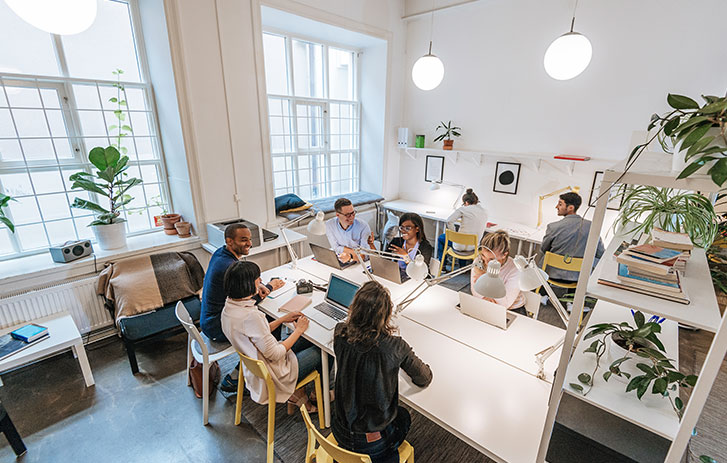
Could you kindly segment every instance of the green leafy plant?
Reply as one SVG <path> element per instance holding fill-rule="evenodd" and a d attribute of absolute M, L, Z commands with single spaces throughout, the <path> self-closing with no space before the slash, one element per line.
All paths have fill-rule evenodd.
<path fill-rule="evenodd" d="M 677 386 L 687 388 L 696 385 L 697 375 L 686 375 L 678 371 L 672 362 L 665 354 L 664 346 L 657 336 L 661 331 L 661 325 L 655 321 L 646 321 L 645 316 L 639 311 L 634 311 L 633 316 L 636 327 L 627 322 L 594 324 L 584 336 L 584 341 L 597 337 L 584 351 L 584 353 L 593 353 L 596 357 L 595 367 L 592 373 L 579 373 L 578 378 L 579 383 L 569 383 L 573 389 L 585 395 L 592 389 L 594 379 L 600 366 L 600 361 L 606 350 L 606 337 L 611 336 L 613 341 L 627 351 L 624 356 L 613 361 L 602 375 L 606 382 L 614 375 L 630 380 L 624 392 L 636 391 L 637 396 L 640 400 L 651 385 L 651 393 L 668 398 L 675 413 L 681 418 L 684 402 L 677 396 L 672 398 L 671 393 L 677 393 Z M 633 377 L 630 373 L 622 371 L 623 364 L 629 361 L 637 361 L 636 366 L 642 374 Z"/>
<path fill-rule="evenodd" d="M 10 201 L 15 201 L 15 199 L 7 195 L 0 193 L 0 221 L 8 227 L 13 234 L 15 231 L 14 225 L 10 218 L 5 215 L 4 208 L 7 207 Z"/>
<path fill-rule="evenodd" d="M 668 94 L 667 101 L 672 110 L 664 115 L 653 114 L 647 130 L 651 131 L 656 128 L 657 132 L 647 143 L 636 146 L 629 156 L 629 161 L 645 150 L 649 143 L 656 137 L 660 142 L 664 151 L 674 154 L 670 145 L 678 147 L 679 152 L 686 151 L 685 160 L 689 162 L 677 178 L 681 179 L 689 176 L 709 162 L 716 161 L 707 172 L 716 184 L 722 186 L 727 180 L 727 97 L 720 97 L 709 95 L 701 95 L 705 102 L 702 106 L 694 100 L 682 95 Z M 710 133 L 710 128 L 718 128 L 718 134 Z"/>
<path fill-rule="evenodd" d="M 617 222 L 624 226 L 629 225 L 628 231 L 648 233 L 655 227 L 668 231 L 687 233 L 694 244 L 700 247 L 706 248 L 710 246 L 716 237 L 718 225 L 717 216 L 709 199 L 699 194 L 666 188 L 642 185 L 638 186 L 621 187 L 619 194 L 623 195 Z"/>
<path fill-rule="evenodd" d="M 727 219 L 723 216 L 721 221 L 718 225 L 717 237 L 712 244 L 707 250 L 707 258 L 711 276 L 714 287 L 723 293 L 727 295 L 727 258 L 725 258 L 725 251 L 727 248 Z"/>
<path fill-rule="evenodd" d="M 81 189 L 108 199 L 108 207 L 104 207 L 95 202 L 75 197 L 72 207 L 89 210 L 96 214 L 96 219 L 90 225 L 107 225 L 124 221 L 120 216 L 122 207 L 134 199 L 127 193 L 131 188 L 142 183 L 142 179 L 134 178 L 129 178 L 127 173 L 129 157 L 125 155 L 129 150 L 122 145 L 123 138 L 129 136 L 132 131 L 130 126 L 124 123 L 126 116 L 124 110 L 127 106 L 126 100 L 122 97 L 124 93 L 124 87 L 120 81 L 120 77 L 123 72 L 120 68 L 112 72 L 118 79 L 113 85 L 117 90 L 117 96 L 110 98 L 109 102 L 117 104 L 117 109 L 113 112 L 119 124 L 109 126 L 109 130 L 116 130 L 116 142 L 105 148 L 95 147 L 89 153 L 89 161 L 97 170 L 94 174 L 84 171 L 75 172 L 68 178 L 73 182 L 72 189 Z"/>
<path fill-rule="evenodd" d="M 435 130 L 436 131 L 444 130 L 444 133 L 437 136 L 434 140 L 434 142 L 445 140 L 451 140 L 452 137 L 458 137 L 462 134 L 458 131 L 462 128 L 453 126 L 451 120 L 446 124 L 440 121 L 440 125 L 437 126 Z"/>
<path fill-rule="evenodd" d="M 717 461 L 713 458 L 709 456 L 705 455 L 701 455 L 699 458 L 700 463 L 717 463 Z"/>
<path fill-rule="evenodd" d="M 161 215 L 164 216 L 168 215 L 168 210 L 166 206 L 167 206 L 162 200 L 161 195 L 157 195 L 150 198 L 150 205 L 155 206 L 160 208 L 162 213 Z"/>

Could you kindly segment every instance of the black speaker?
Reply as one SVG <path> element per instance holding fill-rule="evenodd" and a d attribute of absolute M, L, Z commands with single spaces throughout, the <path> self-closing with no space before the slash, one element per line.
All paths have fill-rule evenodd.
<path fill-rule="evenodd" d="M 93 253 L 93 249 L 90 240 L 81 240 L 79 241 L 70 241 L 58 246 L 53 246 L 48 249 L 54 262 L 65 263 L 87 256 Z"/>

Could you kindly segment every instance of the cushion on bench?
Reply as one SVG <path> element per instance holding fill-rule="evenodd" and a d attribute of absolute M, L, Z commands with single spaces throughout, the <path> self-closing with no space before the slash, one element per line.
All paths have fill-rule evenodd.
<path fill-rule="evenodd" d="M 180 323 L 176 317 L 175 312 L 176 302 L 168 304 L 161 308 L 154 311 L 135 316 L 123 318 L 118 322 L 119 328 L 124 338 L 131 341 L 136 341 L 168 330 L 177 327 L 181 327 Z M 194 322 L 200 319 L 201 304 L 200 299 L 196 296 L 181 299 Z"/>
<path fill-rule="evenodd" d="M 381 196 L 373 193 L 362 191 L 351 193 L 313 200 L 310 201 L 313 205 L 312 209 L 316 211 L 321 211 L 325 213 L 329 213 L 334 211 L 334 205 L 336 200 L 342 197 L 348 198 L 354 207 L 380 202 L 385 199 Z M 278 214 L 289 220 L 295 219 L 308 212 L 309 211 L 297 212 L 284 213 Z"/>

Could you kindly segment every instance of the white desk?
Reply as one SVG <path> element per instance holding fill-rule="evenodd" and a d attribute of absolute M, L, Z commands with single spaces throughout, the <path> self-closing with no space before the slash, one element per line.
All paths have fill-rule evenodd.
<path fill-rule="evenodd" d="M 39 341 L 27 348 L 0 361 L 0 372 L 7 371 L 43 358 L 69 348 L 73 351 L 73 356 L 77 358 L 83 374 L 86 386 L 89 387 L 94 385 L 94 381 L 81 336 L 71 316 L 64 312 L 31 321 L 47 327 L 49 331 L 49 335 L 45 340 Z M 0 330 L 0 336 L 8 333 L 26 324 L 26 322 L 19 325 Z"/>
<path fill-rule="evenodd" d="M 270 251 L 285 249 L 285 254 L 288 254 L 285 241 L 279 229 L 275 231 L 279 236 L 276 239 L 264 242 L 261 245 L 250 248 L 249 254 L 246 256 L 250 257 Z M 290 230 L 286 229 L 285 232 L 289 242 L 297 254 L 301 256 L 301 244 L 307 239 L 306 235 Z M 218 249 L 208 242 L 202 243 L 202 248 L 212 254 Z M 280 258 L 280 255 L 277 261 L 282 262 L 288 260 L 287 258 Z"/>

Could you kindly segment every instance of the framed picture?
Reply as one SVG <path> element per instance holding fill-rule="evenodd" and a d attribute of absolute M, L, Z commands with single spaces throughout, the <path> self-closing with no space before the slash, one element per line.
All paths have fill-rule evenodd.
<path fill-rule="evenodd" d="M 445 158 L 446 157 L 440 156 L 426 155 L 425 174 L 425 181 L 430 182 L 441 183 L 443 180 L 443 174 Z"/>
<path fill-rule="evenodd" d="M 604 173 L 603 171 L 595 171 L 589 199 L 589 207 L 595 207 L 598 198 L 600 194 L 600 188 Z M 618 185 L 613 185 L 609 191 L 609 196 L 607 205 L 607 209 L 614 210 L 619 210 L 620 206 L 621 198 L 618 194 Z"/>
<path fill-rule="evenodd" d="M 517 192 L 521 163 L 501 162 L 497 162 L 493 190 L 495 192 L 511 194 L 515 195 Z"/>

